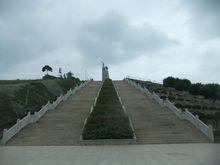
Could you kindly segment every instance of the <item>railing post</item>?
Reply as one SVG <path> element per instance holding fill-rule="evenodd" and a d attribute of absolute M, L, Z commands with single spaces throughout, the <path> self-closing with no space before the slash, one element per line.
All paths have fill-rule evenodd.
<path fill-rule="evenodd" d="M 89 113 L 91 114 L 94 108 L 94 107 L 93 105 L 90 109 L 90 112 Z"/>
<path fill-rule="evenodd" d="M 3 131 L 2 142 L 3 146 L 7 141 L 7 129 L 5 129 Z"/>
<path fill-rule="evenodd" d="M 96 97 L 94 102 L 94 106 L 95 106 L 97 101 L 97 97 Z"/>
<path fill-rule="evenodd" d="M 35 110 L 33 117 L 33 123 L 36 123 L 38 120 L 38 114 Z"/>
<path fill-rule="evenodd" d="M 186 117 L 186 109 L 182 109 L 181 113 L 182 119 L 184 119 L 185 121 Z"/>
<path fill-rule="evenodd" d="M 52 105 L 50 101 L 48 101 L 49 107 L 48 109 L 52 109 Z"/>
<path fill-rule="evenodd" d="M 60 97 L 61 98 L 59 102 L 59 103 L 64 100 L 64 95 L 62 93 Z"/>
<path fill-rule="evenodd" d="M 196 119 L 196 126 L 199 130 L 199 121 L 198 123 L 199 119 L 199 115 L 197 114 L 195 115 Z"/>
<path fill-rule="evenodd" d="M 29 123 L 33 122 L 30 120 L 32 120 L 30 112 L 30 110 L 27 115 L 28 117 L 28 123 Z"/>
<path fill-rule="evenodd" d="M 55 108 L 55 104 L 54 106 L 55 101 L 54 100 L 51 104 L 51 109 L 54 110 Z"/>
<path fill-rule="evenodd" d="M 15 132 L 19 132 L 21 128 L 20 123 L 20 119 L 17 119 L 17 124 L 16 122 L 17 126 L 17 131 Z"/>
<path fill-rule="evenodd" d="M 208 128 L 209 132 L 209 137 L 212 143 L 213 141 L 214 143 L 214 138 L 213 129 L 212 125 L 208 125 L 209 129 Z"/>

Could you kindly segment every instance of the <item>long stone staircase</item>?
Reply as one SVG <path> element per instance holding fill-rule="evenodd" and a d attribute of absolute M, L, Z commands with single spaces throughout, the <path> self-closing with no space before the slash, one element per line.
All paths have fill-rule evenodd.
<path fill-rule="evenodd" d="M 137 138 L 137 142 L 140 144 L 145 144 L 180 143 L 196 143 L 209 142 L 208 138 L 198 130 L 191 124 L 185 120 L 181 120 L 170 111 L 168 109 L 162 108 L 158 104 L 124 81 L 115 81 L 114 84 L 131 118 Z"/>
<path fill-rule="evenodd" d="M 209 142 L 208 138 L 187 121 L 178 119 L 172 112 L 165 108 L 161 108 L 158 104 L 124 81 L 114 81 L 114 84 L 132 121 L 137 139 L 137 144 L 152 144 L 175 143 L 205 143 Z M 68 99 L 60 104 L 56 109 L 48 111 L 40 120 L 39 122 L 28 126 L 23 129 L 8 142 L 7 145 L 16 146 L 53 146 L 76 145 L 80 145 L 79 141 L 85 118 L 88 117 L 90 108 L 93 104 L 101 84 L 101 81 L 95 81 L 90 83 Z"/>
<path fill-rule="evenodd" d="M 7 145 L 23 146 L 27 145 L 28 146 L 44 146 L 53 145 L 57 146 L 66 145 L 77 145 L 80 137 L 84 122 L 85 118 L 88 116 L 90 108 L 94 102 L 96 96 L 99 88 L 102 82 L 95 81 L 90 83 L 75 94 L 71 96 L 66 101 L 61 103 L 56 109 L 48 111 L 42 118 L 39 122 L 28 126 L 23 129 L 8 142 Z"/>

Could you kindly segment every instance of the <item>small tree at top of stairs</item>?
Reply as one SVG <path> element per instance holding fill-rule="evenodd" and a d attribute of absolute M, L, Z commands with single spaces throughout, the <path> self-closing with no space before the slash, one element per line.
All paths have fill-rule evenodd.
<path fill-rule="evenodd" d="M 45 72 L 46 70 L 47 74 L 48 76 L 48 71 L 52 72 L 52 68 L 48 65 L 46 65 L 42 68 L 42 72 Z"/>

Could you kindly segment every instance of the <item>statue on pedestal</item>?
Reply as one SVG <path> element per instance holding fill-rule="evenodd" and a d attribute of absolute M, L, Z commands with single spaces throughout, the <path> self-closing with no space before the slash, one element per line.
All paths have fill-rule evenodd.
<path fill-rule="evenodd" d="M 106 66 L 105 66 L 104 62 L 102 62 L 102 80 L 103 82 L 106 78 L 110 78 L 109 77 L 108 67 Z"/>

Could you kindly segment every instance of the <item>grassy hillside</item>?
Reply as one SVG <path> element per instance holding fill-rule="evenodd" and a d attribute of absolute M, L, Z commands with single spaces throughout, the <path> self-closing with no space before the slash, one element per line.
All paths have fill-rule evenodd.
<path fill-rule="evenodd" d="M 0 123 L 3 124 L 8 123 L 12 121 L 12 119 L 19 117 L 19 114 L 18 114 L 13 111 L 13 106 L 12 108 L 11 102 L 9 96 L 6 95 L 2 93 L 0 93 Z"/>
<path fill-rule="evenodd" d="M 23 106 L 26 110 L 27 111 L 35 111 L 41 108 L 41 106 L 45 104 L 48 100 L 52 101 L 56 99 L 56 96 L 50 92 L 48 90 L 45 85 L 44 85 L 40 82 L 33 82 L 21 87 L 20 89 L 15 91 L 14 96 L 15 94 L 14 101 Z"/>
<path fill-rule="evenodd" d="M 128 117 L 125 115 L 112 82 L 110 79 L 106 79 L 103 85 L 95 107 L 93 111 L 87 120 L 84 130 L 82 135 L 84 140 L 93 139 L 129 139 L 133 138 L 133 134 L 132 130 L 130 126 Z"/>
<path fill-rule="evenodd" d="M 26 115 L 29 111 L 32 113 L 41 109 L 41 106 L 47 103 L 47 101 L 54 101 L 60 94 L 65 93 L 71 88 L 73 88 L 81 83 L 81 81 L 75 78 L 67 79 L 55 78 L 57 79 L 49 80 L 1 80 L 0 83 L 0 132 L 5 128 L 11 126 L 17 119 L 22 117 Z"/>

